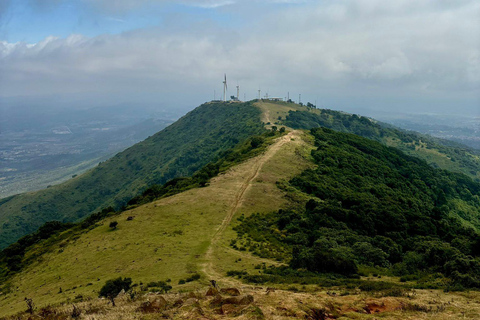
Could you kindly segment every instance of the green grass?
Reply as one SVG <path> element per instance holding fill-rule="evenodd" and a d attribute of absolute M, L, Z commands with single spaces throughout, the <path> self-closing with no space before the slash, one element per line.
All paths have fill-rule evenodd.
<path fill-rule="evenodd" d="M 0 248 L 4 248 L 22 236 L 34 231 L 47 221 L 58 220 L 63 222 L 76 221 L 104 207 L 113 206 L 118 209 L 149 185 L 161 184 L 175 177 L 190 175 L 209 162 L 214 160 L 224 151 L 233 147 L 238 143 L 255 134 L 259 134 L 265 131 L 260 120 L 260 110 L 249 103 L 207 103 L 190 112 L 173 124 L 156 134 L 109 159 L 88 172 L 64 183 L 44 190 L 19 195 L 0 202 Z"/>
<path fill-rule="evenodd" d="M 284 192 L 276 187 L 275 182 L 279 179 L 286 179 L 308 167 L 309 163 L 304 157 L 312 146 L 302 140 L 302 132 L 296 132 L 294 140 L 283 137 L 287 141 L 277 152 L 262 154 L 230 168 L 225 173 L 213 178 L 206 187 L 193 189 L 140 206 L 103 220 L 94 228 L 86 232 L 75 234 L 59 234 L 57 240 L 51 239 L 49 251 L 38 258 L 38 262 L 31 264 L 7 282 L 10 292 L 0 300 L 0 315 L 14 313 L 24 308 L 23 297 L 32 297 L 39 307 L 64 301 L 73 301 L 77 295 L 95 298 L 105 281 L 119 276 L 132 278 L 135 284 L 170 280 L 174 291 L 185 291 L 194 290 L 207 284 L 210 279 L 202 272 L 206 253 L 211 244 L 212 237 L 235 202 L 240 186 L 252 177 L 256 163 L 267 155 L 271 155 L 260 168 L 257 178 L 250 182 L 237 213 L 268 212 L 288 203 L 284 196 Z M 247 253 L 239 254 L 228 247 L 228 240 L 233 231 L 228 227 L 214 248 L 211 258 L 216 272 L 223 275 L 226 270 L 237 267 L 253 270 L 262 260 Z M 29 250 L 26 258 L 44 251 L 45 242 Z M 196 273 L 202 274 L 200 280 L 178 285 L 179 280 L 186 279 Z M 117 230 L 112 230 L 108 227 L 111 221 L 118 221 Z M 130 221 L 126 221 L 129 216 L 135 217 Z M 268 264 L 277 264 L 273 260 Z"/>

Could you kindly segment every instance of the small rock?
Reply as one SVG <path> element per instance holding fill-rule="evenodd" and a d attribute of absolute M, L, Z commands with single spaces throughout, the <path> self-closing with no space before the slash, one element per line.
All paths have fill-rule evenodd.
<path fill-rule="evenodd" d="M 222 304 L 221 310 L 222 314 L 227 315 L 236 313 L 243 308 L 232 304 L 224 304 L 223 306 Z"/>
<path fill-rule="evenodd" d="M 210 305 L 213 306 L 219 306 L 221 305 L 223 300 L 221 296 L 218 293 L 217 296 L 216 294 L 210 302 Z"/>
<path fill-rule="evenodd" d="M 250 304 L 254 302 L 254 297 L 251 295 L 246 295 L 242 296 L 239 296 L 229 297 L 222 300 L 222 305 L 225 304 L 242 305 L 246 305 Z"/>
<path fill-rule="evenodd" d="M 216 296 L 218 294 L 218 290 L 216 288 L 212 287 L 210 287 L 206 293 L 206 296 Z"/>
<path fill-rule="evenodd" d="M 230 295 L 231 296 L 238 296 L 240 295 L 240 291 L 236 288 L 222 288 L 220 291 L 221 293 Z"/>
<path fill-rule="evenodd" d="M 148 313 L 158 312 L 163 310 L 166 309 L 167 303 L 167 302 L 163 297 L 159 296 L 152 301 L 147 301 L 142 303 L 139 307 L 140 311 Z"/>
<path fill-rule="evenodd" d="M 125 291 L 123 288 L 119 293 L 116 298 L 119 298 L 125 295 Z"/>
<path fill-rule="evenodd" d="M 193 305 L 198 304 L 198 301 L 200 301 L 196 298 L 189 298 L 182 304 L 185 306 L 189 306 Z"/>
<path fill-rule="evenodd" d="M 196 293 L 195 293 L 191 291 L 191 292 L 188 293 L 187 297 L 190 298 L 198 298 Z"/>
<path fill-rule="evenodd" d="M 180 298 L 176 300 L 175 301 L 173 305 L 175 307 L 179 307 L 183 305 L 184 304 L 184 300 Z"/>

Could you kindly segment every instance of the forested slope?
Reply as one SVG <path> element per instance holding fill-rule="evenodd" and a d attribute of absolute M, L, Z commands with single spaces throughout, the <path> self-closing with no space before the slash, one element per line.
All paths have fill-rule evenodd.
<path fill-rule="evenodd" d="M 195 109 L 165 129 L 102 163 L 90 171 L 67 182 L 41 191 L 19 195 L 0 200 L 0 248 L 3 248 L 22 236 L 34 231 L 47 221 L 58 220 L 64 222 L 77 220 L 104 207 L 111 206 L 118 208 L 122 206 L 130 199 L 148 186 L 155 184 L 161 184 L 174 177 L 190 175 L 223 152 L 250 136 L 265 131 L 260 120 L 260 110 L 248 103 L 207 103 Z"/>
<path fill-rule="evenodd" d="M 290 111 L 283 123 L 295 129 L 309 129 L 317 127 L 324 127 L 336 130 L 342 132 L 347 132 L 378 141 L 389 146 L 395 147 L 410 155 L 423 159 L 428 162 L 431 166 L 457 172 L 461 172 L 475 179 L 480 179 L 480 151 L 476 150 L 455 142 L 436 138 L 415 132 L 401 130 L 389 125 L 364 117 L 326 109 L 312 109 L 309 111 Z"/>
<path fill-rule="evenodd" d="M 384 146 L 377 142 L 351 134 L 337 132 L 324 128 L 311 129 L 318 149 L 311 152 L 317 168 L 307 170 L 290 181 L 285 189 L 293 193 L 299 193 L 311 198 L 306 204 L 299 207 L 279 211 L 266 216 L 256 215 L 244 219 L 237 228 L 239 236 L 233 247 L 247 249 L 261 256 L 282 259 L 293 269 L 303 268 L 315 272 L 350 275 L 357 273 L 359 266 L 376 266 L 386 268 L 390 274 L 403 275 L 440 274 L 447 278 L 445 284 L 468 287 L 480 287 L 480 237 L 477 230 L 480 225 L 480 184 L 465 175 L 433 168 L 424 161 L 407 155 L 397 149 Z M 466 215 L 458 209 L 459 203 L 472 214 Z"/>

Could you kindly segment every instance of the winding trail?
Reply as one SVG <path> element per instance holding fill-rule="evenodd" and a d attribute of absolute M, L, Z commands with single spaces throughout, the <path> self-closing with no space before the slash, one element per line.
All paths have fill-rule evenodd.
<path fill-rule="evenodd" d="M 204 257 L 205 261 L 202 266 L 202 271 L 208 278 L 217 280 L 221 278 L 223 283 L 236 284 L 239 282 L 232 278 L 228 278 L 220 274 L 215 270 L 213 258 L 214 250 L 218 247 L 218 243 L 227 227 L 238 210 L 241 206 L 247 192 L 259 174 L 265 163 L 269 161 L 276 153 L 280 151 L 282 147 L 298 134 L 298 131 L 292 131 L 287 134 L 279 138 L 271 145 L 267 149 L 264 153 L 250 160 L 252 164 L 249 170 L 249 173 L 236 193 L 235 198 L 230 209 L 220 225 L 217 229 L 212 237 L 211 243 L 206 252 Z"/>

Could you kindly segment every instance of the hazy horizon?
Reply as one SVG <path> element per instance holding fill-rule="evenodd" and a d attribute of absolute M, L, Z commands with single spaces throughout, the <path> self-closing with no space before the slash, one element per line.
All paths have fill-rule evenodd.
<path fill-rule="evenodd" d="M 123 1 L 7 0 L 0 3 L 0 103 L 8 107 L 27 105 L 39 108 L 54 104 L 62 108 L 82 108 L 128 104 L 145 104 L 167 108 L 188 110 L 201 103 L 221 96 L 223 75 L 227 74 L 229 88 L 228 95 L 236 95 L 236 86 L 240 86 L 240 99 L 253 100 L 259 94 L 285 98 L 289 94 L 292 100 L 315 103 L 320 107 L 357 112 L 367 109 L 388 112 L 453 114 L 480 117 L 480 4 L 476 1 L 429 1 L 415 2 L 403 0 L 392 2 L 376 0 L 347 1 L 274 1 L 190 0 L 178 2 L 159 0 Z"/>

